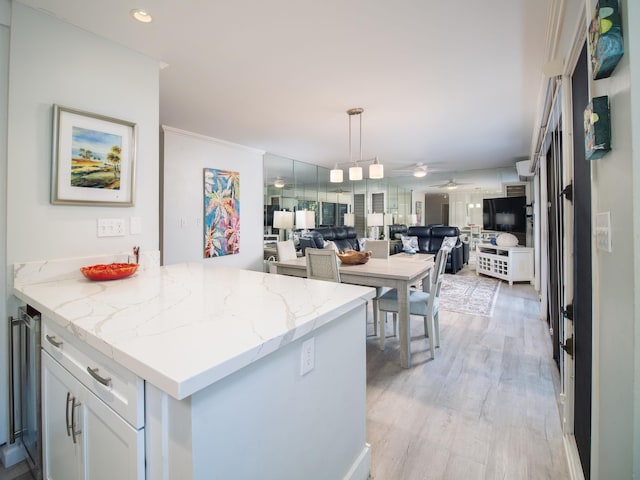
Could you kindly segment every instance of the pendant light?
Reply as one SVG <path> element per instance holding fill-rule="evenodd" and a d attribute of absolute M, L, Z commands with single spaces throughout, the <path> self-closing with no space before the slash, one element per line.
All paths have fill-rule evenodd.
<path fill-rule="evenodd" d="M 352 163 L 352 141 L 351 118 L 355 115 L 359 115 L 360 119 L 360 160 L 362 160 L 362 116 L 363 108 L 352 108 L 346 111 L 349 116 L 349 159 Z M 349 167 L 349 180 L 354 181 L 362 180 L 362 169 L 356 161 L 353 166 Z"/>
<path fill-rule="evenodd" d="M 379 163 L 378 158 L 376 155 L 374 162 L 369 166 L 369 178 L 372 179 L 380 179 L 384 178 L 384 172 L 383 165 Z"/>
<path fill-rule="evenodd" d="M 342 183 L 343 181 L 343 170 L 339 168 L 338 167 L 337 163 L 336 163 L 333 168 L 330 172 L 330 182 L 333 183 Z"/>

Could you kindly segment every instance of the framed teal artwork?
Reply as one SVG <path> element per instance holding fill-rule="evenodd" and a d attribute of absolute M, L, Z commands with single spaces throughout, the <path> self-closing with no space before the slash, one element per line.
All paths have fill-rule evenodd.
<path fill-rule="evenodd" d="M 589 47 L 593 79 L 595 80 L 609 77 L 613 72 L 624 52 L 624 48 L 622 32 L 621 19 L 617 0 L 599 0 L 596 5 L 589 28 Z"/>
<path fill-rule="evenodd" d="M 611 141 L 611 132 L 608 96 L 594 97 L 586 108 L 584 112 L 585 148 L 585 158 L 588 160 L 595 160 L 601 158 L 611 150 L 610 139 Z"/>

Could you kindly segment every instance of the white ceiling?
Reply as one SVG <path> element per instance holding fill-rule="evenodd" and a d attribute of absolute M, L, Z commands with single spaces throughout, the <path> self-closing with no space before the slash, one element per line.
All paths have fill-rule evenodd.
<path fill-rule="evenodd" d="M 545 53 L 544 49 L 549 0 L 476 1 L 390 0 L 234 0 L 21 0 L 27 4 L 168 64 L 160 73 L 160 119 L 163 124 L 260 149 L 279 155 L 323 166 L 348 162 L 348 107 L 362 107 L 363 159 L 378 156 L 387 176 L 418 162 L 426 163 L 433 172 L 419 182 L 424 185 L 471 175 L 463 171 L 510 166 L 529 156 Z M 136 23 L 128 13 L 134 8 L 144 8 L 154 16 L 152 24 Z M 354 157 L 358 157 L 358 117 L 354 117 Z"/>

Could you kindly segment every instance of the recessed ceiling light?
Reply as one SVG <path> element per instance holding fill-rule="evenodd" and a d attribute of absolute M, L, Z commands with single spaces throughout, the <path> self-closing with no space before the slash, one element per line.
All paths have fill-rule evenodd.
<path fill-rule="evenodd" d="M 144 23 L 148 23 L 152 22 L 153 18 L 152 17 L 149 13 L 144 10 L 140 9 L 133 9 L 130 13 L 133 18 L 140 22 Z"/>

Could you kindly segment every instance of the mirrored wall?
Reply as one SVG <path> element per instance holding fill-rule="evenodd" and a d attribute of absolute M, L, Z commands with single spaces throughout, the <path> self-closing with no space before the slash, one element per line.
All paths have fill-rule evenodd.
<path fill-rule="evenodd" d="M 280 234 L 279 229 L 274 227 L 274 212 L 283 211 L 294 212 L 300 210 L 313 211 L 313 227 L 332 226 L 353 225 L 362 237 L 368 236 L 367 213 L 384 213 L 384 225 L 396 223 L 410 223 L 412 191 L 401 186 L 389 179 L 374 180 L 366 179 L 354 182 L 346 180 L 342 183 L 329 183 L 329 168 L 318 166 L 270 154 L 264 154 L 264 220 L 263 228 L 265 234 Z M 294 223 L 293 228 L 301 228 Z M 385 230 L 380 228 L 381 234 Z"/>

